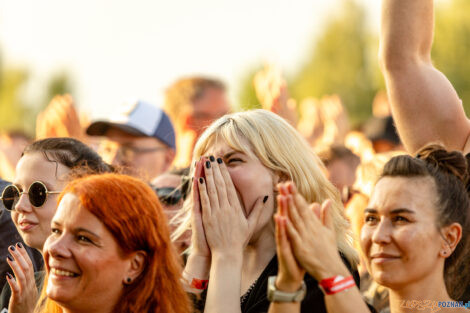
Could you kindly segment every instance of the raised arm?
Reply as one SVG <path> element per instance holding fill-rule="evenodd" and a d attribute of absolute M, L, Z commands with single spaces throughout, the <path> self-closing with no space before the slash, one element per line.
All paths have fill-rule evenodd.
<path fill-rule="evenodd" d="M 465 148 L 466 142 L 470 133 L 470 123 L 465 114 L 461 101 L 453 87 L 446 77 L 433 66 L 431 59 L 431 53 L 434 25 L 434 15 L 433 0 L 382 0 L 382 16 L 380 38 L 380 63 L 385 79 L 394 118 L 401 138 L 407 150 L 412 153 L 427 143 L 439 141 L 448 148 L 467 152 Z"/>

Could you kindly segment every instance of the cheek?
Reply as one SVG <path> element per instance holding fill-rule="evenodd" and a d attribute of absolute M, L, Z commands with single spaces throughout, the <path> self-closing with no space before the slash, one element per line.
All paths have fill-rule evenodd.
<path fill-rule="evenodd" d="M 13 222 L 17 227 L 18 225 L 18 220 L 19 214 L 15 211 L 11 211 L 11 218 Z"/>
<path fill-rule="evenodd" d="M 234 185 L 239 195 L 243 201 L 244 206 L 249 209 L 253 206 L 255 201 L 260 197 L 264 197 L 266 195 L 272 197 L 273 191 L 273 181 L 271 175 L 268 173 L 264 173 L 260 174 L 259 172 L 252 171 L 249 169 L 244 169 L 240 168 L 229 169 L 229 172 L 232 179 Z"/>
<path fill-rule="evenodd" d="M 370 249 L 372 241 L 372 231 L 369 227 L 365 226 L 363 226 L 360 233 L 360 245 L 362 252 L 366 257 L 367 258 L 368 253 Z"/>

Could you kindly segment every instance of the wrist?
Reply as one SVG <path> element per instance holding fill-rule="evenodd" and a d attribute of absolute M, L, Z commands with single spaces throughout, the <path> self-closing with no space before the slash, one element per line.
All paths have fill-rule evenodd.
<path fill-rule="evenodd" d="M 295 292 L 299 290 L 301 288 L 302 284 L 302 280 L 298 281 L 285 279 L 282 275 L 278 275 L 276 278 L 275 285 L 276 289 L 277 289 L 284 292 Z"/>
<path fill-rule="evenodd" d="M 192 276 L 196 277 L 200 279 L 206 279 L 209 277 L 209 273 L 211 264 L 211 260 L 210 256 L 204 256 L 192 253 L 188 256 L 188 257 L 184 271 L 188 274 Z"/>

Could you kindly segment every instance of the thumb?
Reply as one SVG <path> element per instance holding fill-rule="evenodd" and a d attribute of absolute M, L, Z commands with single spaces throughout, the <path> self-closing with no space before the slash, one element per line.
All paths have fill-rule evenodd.
<path fill-rule="evenodd" d="M 322 224 L 331 230 L 334 230 L 334 227 L 331 215 L 329 212 L 331 208 L 332 203 L 330 199 L 327 199 L 322 203 L 320 216 L 321 218 Z"/>
<path fill-rule="evenodd" d="M 261 214 L 262 211 L 268 199 L 268 195 L 266 195 L 266 196 L 258 198 L 255 204 L 253 209 L 250 213 L 247 219 L 249 229 L 252 231 L 257 223 Z"/>

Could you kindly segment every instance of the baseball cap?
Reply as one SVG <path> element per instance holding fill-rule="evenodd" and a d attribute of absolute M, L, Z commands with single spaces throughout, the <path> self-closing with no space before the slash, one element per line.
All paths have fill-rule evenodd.
<path fill-rule="evenodd" d="M 394 144 L 400 144 L 400 139 L 397 133 L 392 116 L 387 117 L 373 117 L 368 120 L 365 124 L 363 130 L 367 138 L 372 141 L 382 140 L 386 140 Z"/>
<path fill-rule="evenodd" d="M 143 101 L 139 100 L 132 102 L 126 103 L 119 107 L 117 112 L 112 115 L 106 120 L 100 120 L 92 122 L 86 130 L 86 133 L 91 136 L 104 136 L 107 131 L 111 126 L 133 135 L 140 136 L 153 137 L 161 141 L 169 147 L 175 149 L 175 132 L 172 124 L 167 114 L 158 107 Z"/>

